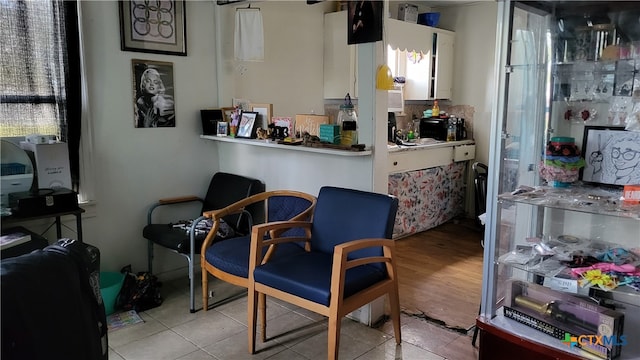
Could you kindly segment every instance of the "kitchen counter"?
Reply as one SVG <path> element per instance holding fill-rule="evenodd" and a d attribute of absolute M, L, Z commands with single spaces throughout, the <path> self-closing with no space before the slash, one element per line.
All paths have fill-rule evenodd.
<path fill-rule="evenodd" d="M 449 147 L 465 145 L 470 145 L 475 144 L 475 140 L 448 141 L 441 141 L 429 138 L 425 138 L 423 139 L 419 139 L 411 145 L 399 145 L 388 143 L 388 150 L 390 153 L 397 152 L 411 151 Z"/>

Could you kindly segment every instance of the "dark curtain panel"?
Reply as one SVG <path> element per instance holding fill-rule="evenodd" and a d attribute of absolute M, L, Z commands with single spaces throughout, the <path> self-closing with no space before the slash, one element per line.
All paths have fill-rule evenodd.
<path fill-rule="evenodd" d="M 67 112 L 66 116 L 67 130 L 67 140 L 69 151 L 71 176 L 74 190 L 78 192 L 79 178 L 79 146 L 81 134 L 81 116 L 82 112 L 81 83 L 81 66 L 80 55 L 79 30 L 77 7 L 78 5 L 76 1 L 64 1 L 66 37 L 67 57 L 68 66 L 65 75 L 66 79 L 67 103 Z"/>

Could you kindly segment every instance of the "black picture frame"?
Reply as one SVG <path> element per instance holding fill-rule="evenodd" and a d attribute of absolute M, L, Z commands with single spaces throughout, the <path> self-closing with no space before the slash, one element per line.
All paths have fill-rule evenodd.
<path fill-rule="evenodd" d="M 595 185 L 604 185 L 610 187 L 620 188 L 625 185 L 640 184 L 640 132 L 626 131 L 624 127 L 614 126 L 585 126 L 582 147 L 582 153 L 585 159 L 585 166 L 581 169 L 580 178 L 583 182 Z"/>
<path fill-rule="evenodd" d="M 236 135 L 237 138 L 256 138 L 257 122 L 256 120 L 259 112 L 242 111 Z"/>
<path fill-rule="evenodd" d="M 375 1 L 348 1 L 348 27 L 347 42 L 349 45 L 374 42 L 383 40 L 383 1 L 373 0 Z"/>
<path fill-rule="evenodd" d="M 217 135 L 217 126 L 218 122 L 224 121 L 224 115 L 221 109 L 218 108 L 214 109 L 202 109 L 201 111 L 202 135 Z"/>
<path fill-rule="evenodd" d="M 184 0 L 166 0 L 152 3 L 139 0 L 119 0 L 121 51 L 129 51 L 161 54 L 183 56 L 187 56 L 186 12 Z"/>
<path fill-rule="evenodd" d="M 174 127 L 176 126 L 173 67 L 173 62 L 166 62 L 137 59 L 131 59 L 133 80 L 132 83 L 134 111 L 134 127 L 139 128 Z"/>

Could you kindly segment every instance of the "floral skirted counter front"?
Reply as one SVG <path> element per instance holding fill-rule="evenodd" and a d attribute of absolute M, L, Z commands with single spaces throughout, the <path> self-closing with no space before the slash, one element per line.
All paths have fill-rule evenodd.
<path fill-rule="evenodd" d="M 399 201 L 399 207 L 397 212 L 393 234 L 393 238 L 396 238 L 427 230 L 442 224 L 465 212 L 465 174 L 466 162 L 456 162 L 450 164 L 426 169 L 389 174 L 389 194 L 396 196 Z"/>

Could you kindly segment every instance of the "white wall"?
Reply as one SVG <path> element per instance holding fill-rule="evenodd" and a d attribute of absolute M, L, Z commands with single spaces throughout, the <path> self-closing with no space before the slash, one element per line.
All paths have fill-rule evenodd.
<path fill-rule="evenodd" d="M 216 80 L 214 73 L 213 1 L 190 1 L 186 3 L 188 56 L 184 57 L 120 51 L 118 3 L 110 1 L 86 1 L 81 4 L 86 47 L 90 108 L 94 133 L 96 197 L 95 215 L 84 217 L 84 240 L 100 249 L 103 270 L 116 271 L 125 265 L 132 264 L 134 271 L 146 270 L 146 241 L 142 236 L 148 206 L 161 197 L 192 194 L 203 196 L 212 173 L 217 170 L 217 156 L 212 156 L 210 144 L 197 136 L 201 134 L 200 109 L 217 105 Z M 133 128 L 133 99 L 131 62 L 133 58 L 172 62 L 174 66 L 176 128 Z M 186 266 L 186 260 L 159 250 L 154 272 L 161 272 L 175 266 Z"/>
<path fill-rule="evenodd" d="M 452 103 L 470 105 L 475 108 L 473 130 L 474 139 L 476 143 L 476 160 L 488 164 L 491 116 L 491 112 L 494 101 L 494 80 L 495 44 L 497 21 L 497 3 L 493 1 L 482 1 L 469 4 L 436 9 L 433 11 L 440 11 L 441 15 L 439 27 L 452 30 L 456 33 L 454 54 L 454 79 Z"/>
<path fill-rule="evenodd" d="M 273 103 L 274 116 L 293 116 L 306 113 L 324 114 L 323 89 L 323 14 L 334 8 L 330 2 L 307 5 L 305 1 L 297 1 L 280 1 L 258 2 L 251 7 L 259 7 L 263 20 L 265 56 L 264 61 L 258 62 L 236 61 L 234 57 L 234 29 L 236 8 L 244 8 L 247 4 L 218 6 L 216 10 L 220 11 L 222 35 L 221 49 L 222 66 L 221 79 L 223 86 L 223 105 L 230 106 L 233 97 L 244 98 L 256 103 Z"/>

